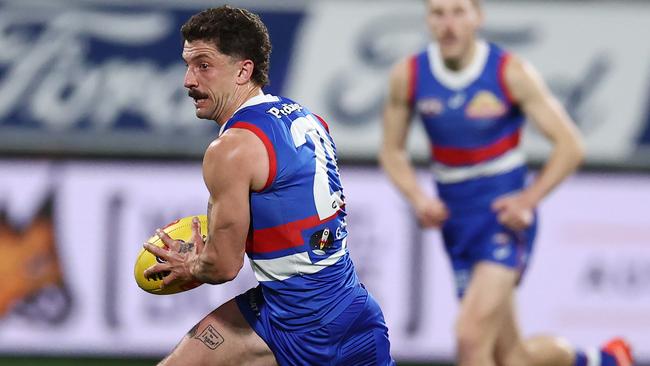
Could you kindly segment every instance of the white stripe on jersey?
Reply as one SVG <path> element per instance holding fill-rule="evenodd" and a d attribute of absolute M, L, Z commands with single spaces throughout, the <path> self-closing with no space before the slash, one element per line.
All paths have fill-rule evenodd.
<path fill-rule="evenodd" d="M 595 348 L 591 348 L 587 350 L 586 350 L 585 354 L 587 359 L 587 366 L 600 366 L 601 364 L 601 355 L 599 350 Z"/>
<path fill-rule="evenodd" d="M 523 152 L 520 148 L 515 148 L 496 158 L 486 162 L 467 166 L 456 167 L 446 165 L 439 163 L 434 163 L 432 166 L 433 173 L 437 181 L 441 183 L 458 183 L 473 178 L 496 175 L 510 171 L 524 164 L 526 159 Z"/>
<path fill-rule="evenodd" d="M 259 282 L 270 281 L 280 281 L 285 280 L 299 274 L 313 274 L 318 272 L 325 268 L 335 264 L 339 258 L 346 254 L 346 247 L 347 237 L 342 240 L 341 249 L 334 253 L 329 257 L 315 263 L 312 263 L 308 252 L 304 252 L 273 259 L 249 259 L 256 278 Z"/>

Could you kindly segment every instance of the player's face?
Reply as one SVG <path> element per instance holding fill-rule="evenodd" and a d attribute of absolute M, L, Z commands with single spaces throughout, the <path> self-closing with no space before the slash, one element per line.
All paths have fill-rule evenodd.
<path fill-rule="evenodd" d="M 239 64 L 236 59 L 223 54 L 210 42 L 196 40 L 191 42 L 185 41 L 182 56 L 187 65 L 187 69 L 184 80 L 184 85 L 188 90 L 188 95 L 193 98 L 197 117 L 205 119 L 211 119 L 221 123 L 228 117 L 223 114 L 228 108 L 234 92 L 237 85 L 235 81 L 240 69 Z"/>
<path fill-rule="evenodd" d="M 458 60 L 466 56 L 471 49 L 472 44 L 475 40 L 476 33 L 482 22 L 482 13 L 471 0 L 428 0 L 428 12 L 427 21 L 434 38 L 439 45 L 442 55 L 445 60 Z"/>

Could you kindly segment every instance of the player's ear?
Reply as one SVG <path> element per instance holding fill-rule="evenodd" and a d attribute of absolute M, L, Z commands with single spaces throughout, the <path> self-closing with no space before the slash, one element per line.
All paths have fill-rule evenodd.
<path fill-rule="evenodd" d="M 481 5 L 476 5 L 478 20 L 478 28 L 479 28 L 483 27 L 485 20 L 485 14 Z"/>
<path fill-rule="evenodd" d="M 236 81 L 240 85 L 246 84 L 247 82 L 251 80 L 253 73 L 254 68 L 254 64 L 252 60 L 246 59 L 239 62 L 239 69 Z"/>
<path fill-rule="evenodd" d="M 485 14 L 481 7 L 480 9 L 479 7 L 478 16 L 478 22 L 479 28 L 483 27 L 485 22 Z"/>

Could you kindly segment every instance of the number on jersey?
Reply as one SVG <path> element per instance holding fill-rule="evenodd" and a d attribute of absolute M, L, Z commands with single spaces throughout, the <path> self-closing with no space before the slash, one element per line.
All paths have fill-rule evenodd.
<path fill-rule="evenodd" d="M 340 179 L 335 158 L 334 148 L 332 143 L 322 125 L 311 115 L 297 118 L 293 121 L 291 127 L 291 132 L 295 147 L 299 147 L 307 142 L 307 136 L 311 140 L 314 145 L 316 162 L 313 191 L 313 194 L 319 218 L 322 220 L 335 214 L 343 204 L 340 191 L 335 192 L 331 192 L 328 173 L 328 163 L 333 165 L 337 179 Z"/>

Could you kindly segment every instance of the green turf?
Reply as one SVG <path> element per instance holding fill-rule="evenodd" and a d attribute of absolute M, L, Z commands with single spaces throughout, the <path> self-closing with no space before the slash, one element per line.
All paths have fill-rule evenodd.
<path fill-rule="evenodd" d="M 63 358 L 33 357 L 0 357 L 0 365 L 5 366 L 148 366 L 155 365 L 158 360 L 152 359 L 122 359 L 78 358 Z M 450 366 L 445 364 L 398 363 L 399 366 Z"/>
<path fill-rule="evenodd" d="M 150 359 L 117 359 L 85 358 L 80 358 L 38 357 L 0 357 L 0 365 L 5 366 L 80 366 L 84 365 L 91 366 L 148 366 L 155 365 L 158 360 Z"/>

